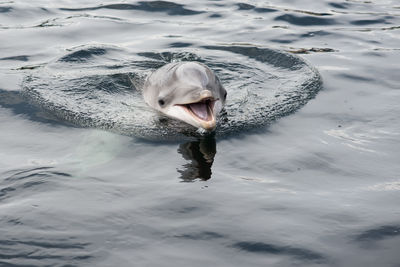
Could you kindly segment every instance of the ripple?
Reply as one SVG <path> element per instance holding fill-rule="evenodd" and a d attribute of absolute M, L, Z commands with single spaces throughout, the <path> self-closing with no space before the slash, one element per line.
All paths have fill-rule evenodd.
<path fill-rule="evenodd" d="M 172 43 L 179 48 L 176 52 L 142 52 L 130 54 L 132 58 L 122 63 L 119 57 L 123 58 L 127 51 L 113 47 L 80 47 L 41 69 L 34 75 L 27 77 L 24 82 L 25 94 L 30 100 L 58 117 L 83 127 L 96 127 L 149 139 L 182 138 L 195 135 L 195 130 L 180 122 L 162 118 L 144 103 L 140 90 L 146 76 L 153 70 L 169 62 L 178 61 L 199 61 L 214 69 L 229 92 L 230 97 L 221 118 L 216 135 L 223 136 L 265 125 L 280 117 L 291 113 L 311 99 L 321 87 L 321 80 L 319 74 L 299 57 L 277 50 L 247 46 L 203 46 L 190 51 L 186 43 Z M 180 51 L 183 47 L 186 51 Z M 115 52 L 109 55 L 109 51 Z M 71 62 L 75 65 L 67 64 Z"/>
<path fill-rule="evenodd" d="M 14 8 L 10 7 L 2 6 L 4 7 L 0 7 L 0 13 L 7 13 L 12 11 L 13 9 Z"/>
<path fill-rule="evenodd" d="M 86 14 L 78 14 L 80 15 L 76 15 L 64 17 L 59 17 L 48 19 L 45 20 L 39 23 L 34 22 L 36 23 L 25 25 L 20 25 L 20 24 L 13 26 L 6 26 L 0 25 L 0 29 L 20 29 L 39 28 L 60 27 L 68 26 L 69 25 L 75 23 L 77 18 L 85 18 L 92 19 L 107 20 L 120 22 L 125 20 L 120 18 L 108 16 L 98 16 Z"/>
<path fill-rule="evenodd" d="M 375 19 L 373 20 L 356 20 L 349 22 L 353 25 L 361 26 L 365 25 L 378 24 L 388 24 L 388 22 L 386 20 L 382 19 Z"/>
<path fill-rule="evenodd" d="M 18 91 L 8 91 L 0 89 L 0 106 L 6 108 L 10 110 L 15 114 L 21 114 L 25 117 L 33 121 L 36 121 L 44 123 L 54 124 L 52 123 L 61 124 L 63 123 L 57 120 L 57 118 L 46 112 L 34 105 L 30 105 L 25 97 Z"/>
<path fill-rule="evenodd" d="M 314 48 L 291 48 L 288 50 L 287 51 L 292 53 L 299 54 L 309 54 L 311 52 L 321 53 L 332 52 L 338 52 L 338 51 L 331 48 L 318 48 L 312 47 Z"/>
<path fill-rule="evenodd" d="M 302 38 L 317 37 L 327 36 L 332 34 L 333 33 L 322 30 L 319 30 L 317 31 L 311 31 L 298 35 Z"/>
<path fill-rule="evenodd" d="M 56 171 L 52 171 L 52 167 L 40 167 L 36 168 L 17 171 L 10 175 L 5 177 L 0 183 L 0 201 L 4 201 L 4 200 L 17 195 L 26 194 L 27 191 L 44 190 L 48 190 L 53 179 L 57 177 L 70 177 L 71 175 L 61 172 Z M 46 186 L 42 185 L 46 184 Z"/>
<path fill-rule="evenodd" d="M 204 231 L 205 232 L 196 233 L 192 233 L 177 235 L 173 236 L 176 238 L 186 239 L 193 240 L 210 240 L 224 238 L 225 236 L 216 232 Z"/>
<path fill-rule="evenodd" d="M 168 45 L 170 46 L 168 47 L 177 48 L 189 47 L 193 45 L 192 43 L 180 42 L 175 42 Z"/>
<path fill-rule="evenodd" d="M 173 3 L 175 2 L 161 1 L 153 1 L 143 2 L 143 1 L 136 4 L 114 4 L 102 5 L 93 7 L 79 8 L 60 8 L 60 10 L 67 11 L 91 11 L 101 9 L 127 10 L 137 10 L 149 12 L 165 12 L 166 14 L 174 16 L 175 15 L 193 15 L 205 13 L 201 11 L 196 11 L 189 9 L 185 8 L 184 5 Z"/>
<path fill-rule="evenodd" d="M 276 17 L 274 20 L 277 21 L 284 21 L 289 23 L 293 25 L 303 26 L 324 25 L 333 25 L 338 24 L 335 19 L 327 18 L 323 18 L 308 16 L 300 16 L 288 14 L 287 14 Z"/>
<path fill-rule="evenodd" d="M 373 78 L 369 78 L 364 76 L 362 76 L 351 74 L 346 73 L 342 73 L 337 75 L 338 76 L 348 79 L 354 80 L 356 81 L 373 82 L 374 80 Z"/>
<path fill-rule="evenodd" d="M 73 52 L 65 56 L 60 58 L 59 61 L 70 62 L 81 62 L 86 61 L 91 58 L 92 58 L 97 55 L 103 55 L 107 53 L 107 50 L 103 48 L 95 47 L 94 48 L 90 48 Z"/>
<path fill-rule="evenodd" d="M 19 55 L 21 56 L 16 56 L 6 57 L 0 58 L 0 60 L 6 60 L 21 61 L 25 61 L 25 62 L 29 60 L 29 56 L 25 55 Z"/>
<path fill-rule="evenodd" d="M 375 228 L 366 230 L 358 235 L 354 238 L 355 241 L 368 244 L 382 240 L 395 237 L 400 236 L 400 225 L 385 225 Z"/>
<path fill-rule="evenodd" d="M 37 236 L 29 238 L 30 237 L 20 238 L 17 237 L 9 238 L 4 235 L 0 241 L 0 265 L 5 266 L 53 266 L 57 263 L 58 265 L 62 261 L 76 264 L 93 257 L 85 251 L 90 243 L 81 242 L 77 242 L 72 238 L 45 238 Z"/>
<path fill-rule="evenodd" d="M 367 28 L 368 27 L 358 28 L 338 28 L 334 30 L 338 31 L 346 31 L 365 32 L 382 31 L 400 30 L 400 26 L 392 26 L 390 27 L 374 27 L 376 28 L 371 27 Z"/>
<path fill-rule="evenodd" d="M 238 3 L 237 6 L 238 6 L 238 10 L 251 10 L 255 11 L 259 13 L 269 13 L 278 11 L 276 9 L 266 8 L 257 7 L 250 4 L 244 3 Z"/>
<path fill-rule="evenodd" d="M 348 9 L 351 5 L 348 3 L 336 3 L 332 2 L 330 3 L 329 4 L 329 5 L 335 8 L 344 9 Z"/>
<path fill-rule="evenodd" d="M 55 240 L 55 242 L 43 241 L 37 241 L 36 239 L 31 241 L 19 240 L 1 240 L 0 243 L 2 245 L 7 245 L 9 246 L 21 244 L 38 247 L 45 248 L 52 248 L 71 249 L 81 249 L 86 248 L 84 247 L 90 244 L 88 243 L 66 243 L 65 240 Z"/>
<path fill-rule="evenodd" d="M 249 252 L 254 253 L 270 254 L 279 255 L 283 255 L 292 256 L 303 260 L 318 261 L 326 261 L 325 257 L 321 254 L 307 249 L 299 248 L 288 246 L 281 246 L 267 243 L 259 242 L 252 242 L 242 241 L 231 245 L 235 248 Z"/>
<path fill-rule="evenodd" d="M 212 14 L 208 17 L 211 18 L 220 18 L 224 17 L 220 14 L 216 13 Z"/>

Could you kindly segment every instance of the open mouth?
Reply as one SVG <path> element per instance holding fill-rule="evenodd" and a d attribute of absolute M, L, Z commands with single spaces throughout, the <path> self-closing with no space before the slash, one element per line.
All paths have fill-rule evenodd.
<path fill-rule="evenodd" d="M 199 101 L 199 102 L 181 105 L 182 106 L 196 118 L 201 120 L 204 121 L 208 122 L 213 120 L 213 111 L 212 113 L 215 100 L 214 102 L 212 99 L 206 99 Z"/>

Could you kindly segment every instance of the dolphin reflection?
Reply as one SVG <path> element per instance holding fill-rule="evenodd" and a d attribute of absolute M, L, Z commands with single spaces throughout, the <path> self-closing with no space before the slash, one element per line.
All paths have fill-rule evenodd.
<path fill-rule="evenodd" d="M 211 178 L 212 173 L 211 169 L 214 159 L 216 152 L 216 141 L 214 136 L 208 136 L 197 140 L 185 143 L 179 145 L 178 151 L 182 156 L 189 163 L 184 164 L 182 169 L 176 170 L 181 174 L 181 178 L 183 182 L 191 182 L 197 179 L 200 179 L 205 181 Z"/>

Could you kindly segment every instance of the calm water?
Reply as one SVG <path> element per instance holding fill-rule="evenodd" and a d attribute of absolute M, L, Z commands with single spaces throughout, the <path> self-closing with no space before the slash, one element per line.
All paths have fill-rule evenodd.
<path fill-rule="evenodd" d="M 260 1 L 101 2 L 89 1 L 0 1 L 0 232 L 0 266 L 391 266 L 400 266 L 400 159 L 400 3 L 393 1 Z M 324 84 L 323 89 L 302 108 L 259 130 L 244 130 L 230 137 L 173 143 L 148 141 L 99 129 L 77 127 L 27 103 L 20 95 L 24 78 L 41 67 L 81 47 L 95 46 L 114 47 L 116 51 L 162 52 L 170 50 L 203 54 L 205 47 L 214 45 L 262 47 L 297 53 L 320 71 Z M 103 59 L 106 66 L 114 66 L 131 59 L 124 53 Z M 246 73 L 233 68 L 231 74 L 244 78 Z M 102 62 L 102 53 L 89 55 Z M 235 62 L 240 58 L 230 58 L 226 61 Z"/>

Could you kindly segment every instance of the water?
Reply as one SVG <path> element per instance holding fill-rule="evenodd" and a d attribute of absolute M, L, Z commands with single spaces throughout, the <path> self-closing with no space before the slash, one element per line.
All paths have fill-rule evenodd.
<path fill-rule="evenodd" d="M 322 87 L 321 77 L 317 70 L 298 57 L 281 51 L 251 46 L 202 46 L 192 52 L 131 52 L 113 47 L 90 47 L 81 47 L 42 67 L 39 67 L 23 80 L 22 92 L 2 92 L 10 97 L 18 98 L 52 114 L 62 121 L 68 121 L 78 126 L 108 129 L 112 131 L 149 140 L 186 140 L 192 137 L 200 137 L 195 128 L 183 123 L 163 117 L 145 103 L 141 92 L 147 76 L 159 67 L 172 62 L 194 60 L 201 62 L 214 69 L 223 84 L 229 91 L 229 98 L 220 117 L 217 130 L 213 134 L 217 137 L 232 135 L 264 126 L 281 117 L 294 112 L 315 96 Z M 129 58 L 124 65 L 118 58 Z M 200 54 L 199 49 L 204 50 Z"/>
<path fill-rule="evenodd" d="M 0 1 L 0 128 L 0 221 L 1 227 L 0 266 L 178 266 L 399 266 L 400 229 L 399 192 L 400 188 L 399 167 L 400 136 L 399 101 L 400 5 L 395 1 L 313 1 L 216 1 L 134 2 L 56 1 Z M 173 51 L 205 53 L 204 45 L 262 47 L 297 53 L 320 72 L 324 83 L 322 91 L 300 109 L 262 128 L 241 131 L 228 137 L 176 143 L 147 141 L 130 136 L 94 128 L 81 128 L 27 103 L 20 96 L 25 78 L 44 66 L 81 47 L 115 47 L 115 51 L 130 50 L 154 53 Z M 126 63 L 130 58 L 119 58 L 116 52 L 109 63 L 98 54 L 96 61 L 113 66 Z M 208 56 L 219 58 L 221 54 L 208 51 Z M 107 71 L 105 66 L 94 71 Z"/>

